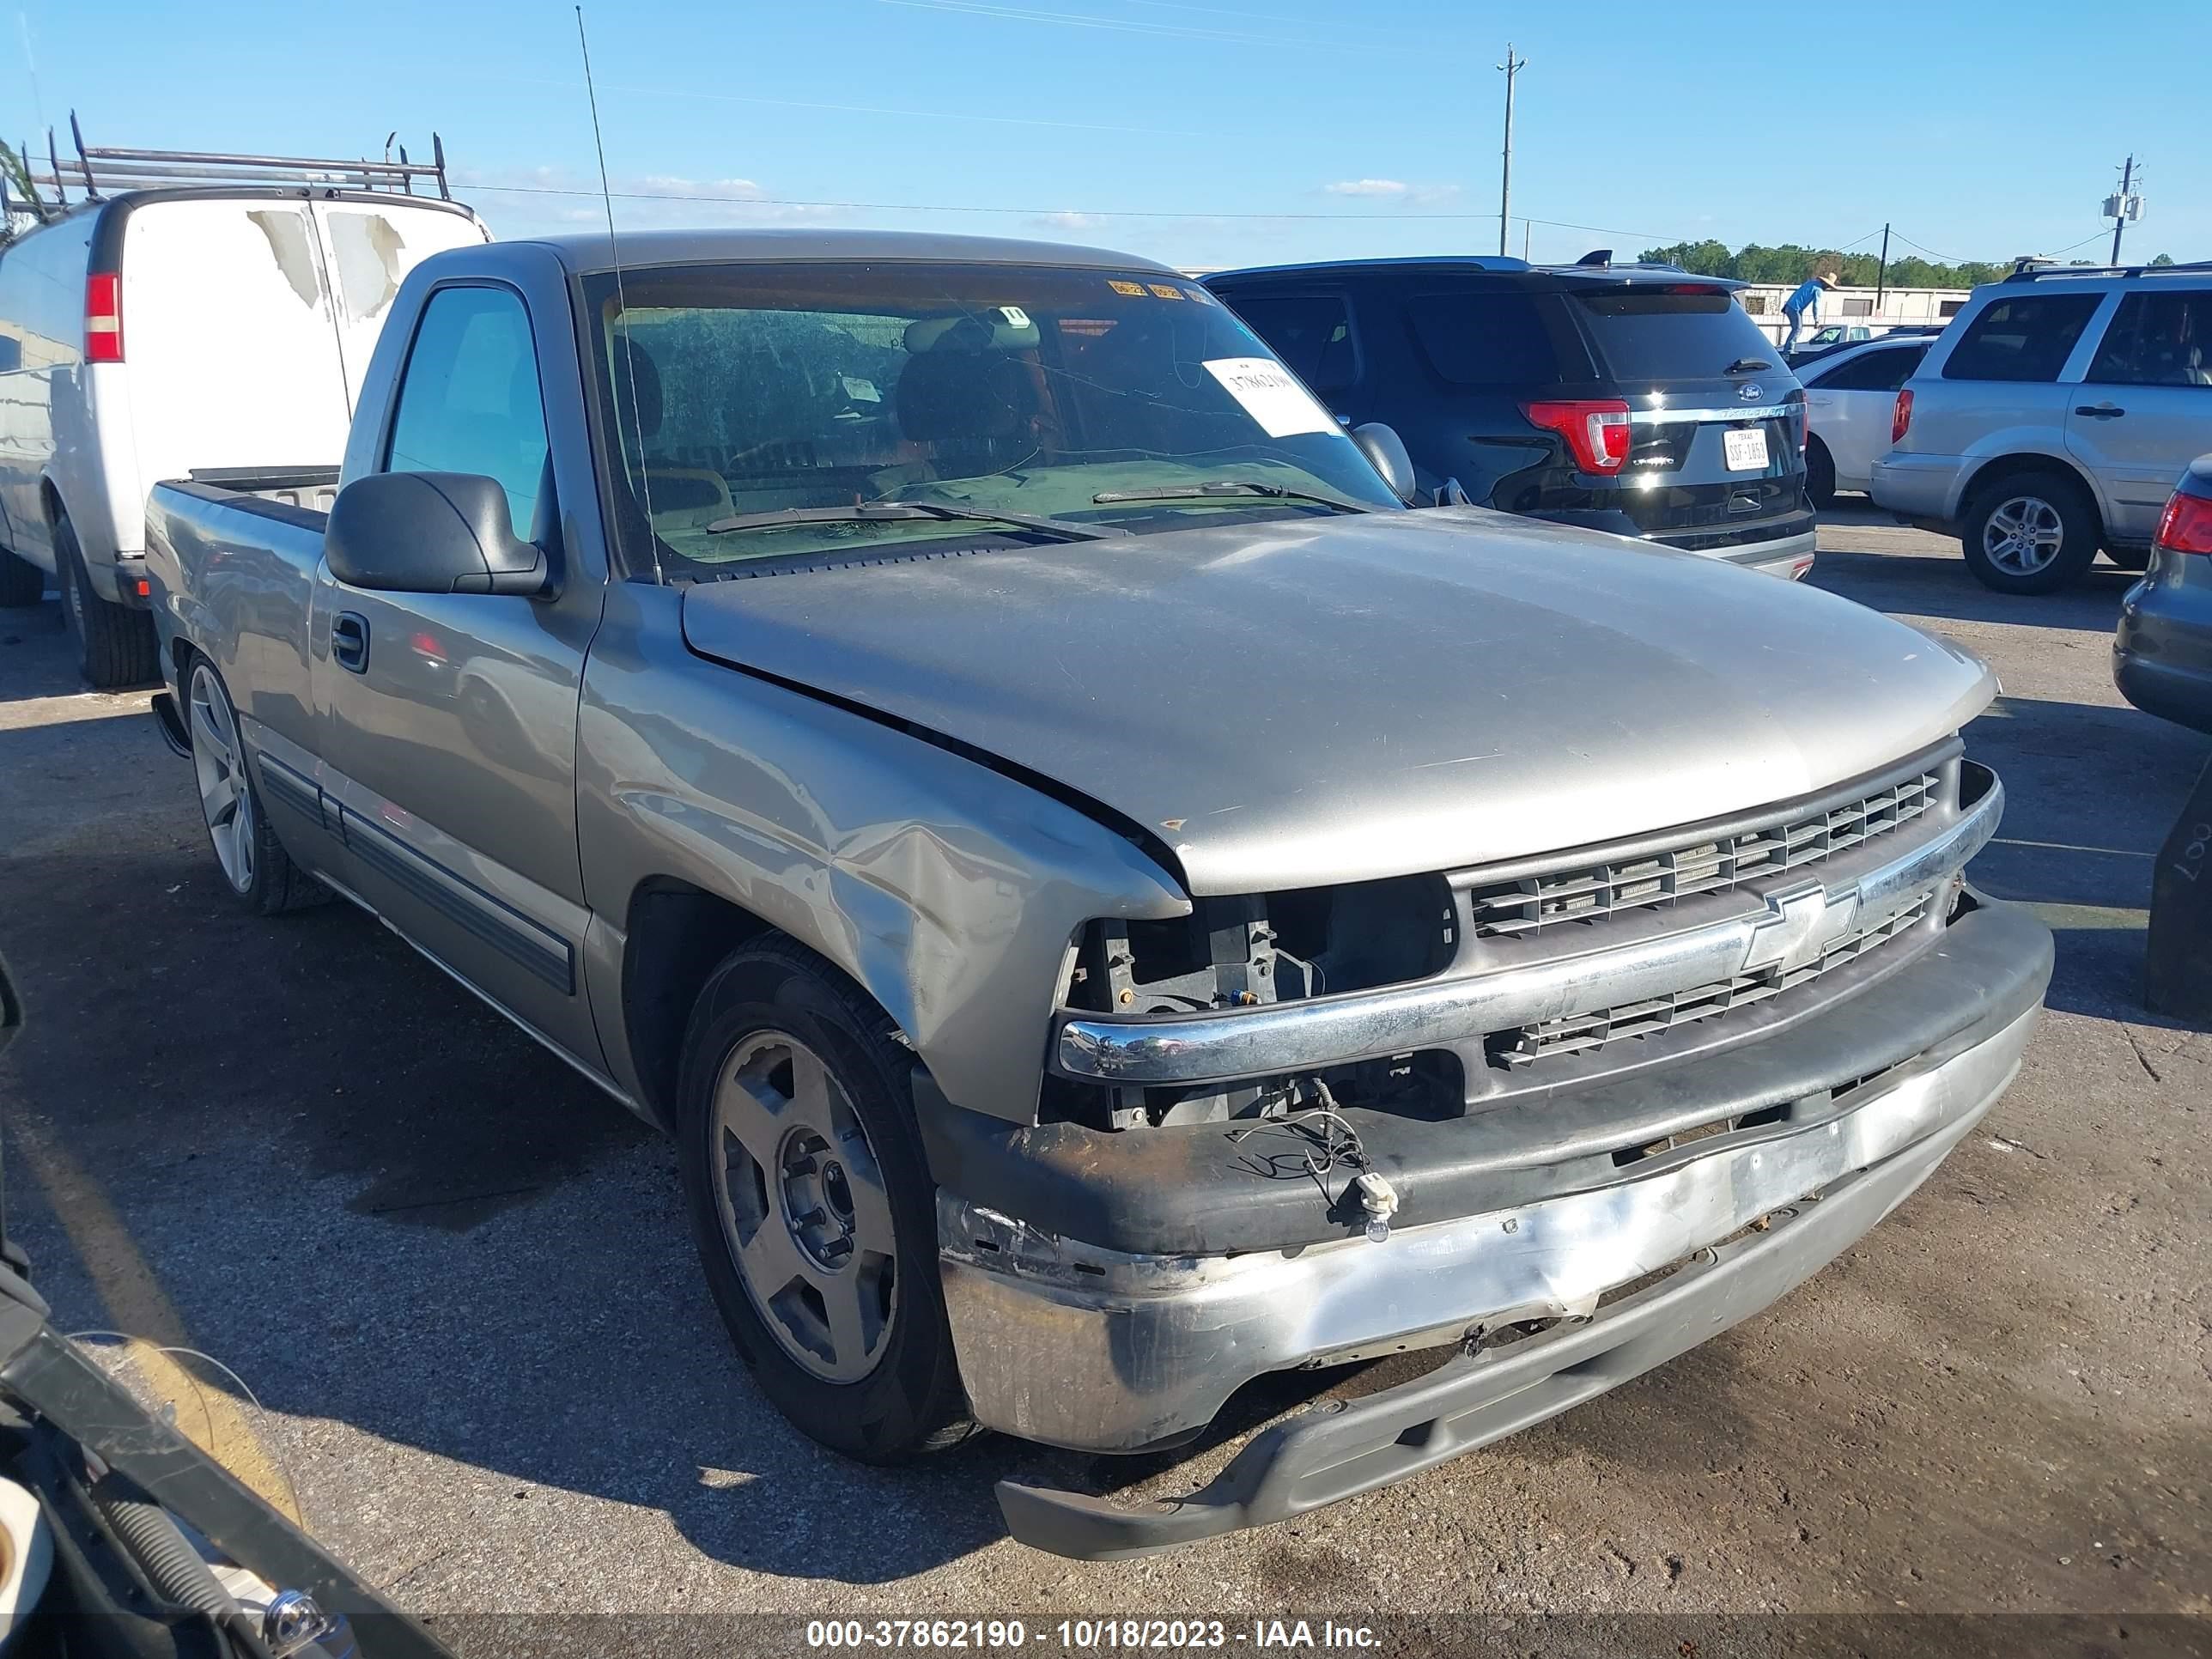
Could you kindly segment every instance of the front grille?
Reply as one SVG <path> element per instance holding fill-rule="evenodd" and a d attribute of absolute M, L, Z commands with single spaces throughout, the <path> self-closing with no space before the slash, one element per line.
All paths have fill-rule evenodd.
<path fill-rule="evenodd" d="M 1485 1043 L 1492 1063 L 1516 1069 L 1548 1057 L 1589 1051 L 1623 1040 L 1651 1036 L 1773 998 L 1861 957 L 1910 931 L 1929 914 L 1934 901 L 1926 899 L 1889 920 L 1835 940 L 1817 961 L 1785 972 L 1778 969 L 1692 988 L 1627 1005 L 1567 1016 L 1535 1025 L 1492 1034 Z"/>
<path fill-rule="evenodd" d="M 1725 892 L 1748 880 L 1780 874 L 1824 860 L 1899 829 L 1929 811 L 1940 799 L 1941 773 L 1930 769 L 1903 778 L 1856 800 L 1742 833 L 1697 841 L 1629 860 L 1601 862 L 1474 888 L 1468 894 L 1470 927 L 1474 938 L 1531 937 L 1561 923 L 1596 921 L 1626 910 L 1666 906 L 1694 895 Z"/>

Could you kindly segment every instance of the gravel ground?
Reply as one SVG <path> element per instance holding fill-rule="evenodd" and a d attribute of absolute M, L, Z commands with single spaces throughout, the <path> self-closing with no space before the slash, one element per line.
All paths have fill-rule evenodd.
<path fill-rule="evenodd" d="M 623 1612 L 1008 1616 L 1188 1612 L 1239 1620 L 1291 1609 L 1632 1613 L 2002 1612 L 2086 1614 L 2092 1645 L 2117 1615 L 2212 1612 L 2207 1216 L 2212 1208 L 2212 1038 L 2143 1014 L 2138 992 L 2152 859 L 2209 745 L 2125 707 L 2110 685 L 2107 644 L 2124 576 L 2106 568 L 2063 597 L 2009 601 L 1972 583 L 1950 542 L 1844 512 L 1825 529 L 1818 584 L 1936 629 L 1992 659 L 2007 695 L 1969 739 L 2007 777 L 2011 815 L 1975 872 L 1986 889 L 2038 905 L 2059 933 L 2051 1008 L 2014 1090 L 1918 1195 L 1835 1265 L 1782 1304 L 1657 1372 L 1548 1425 L 1398 1486 L 1273 1528 L 1129 1565 L 1083 1565 L 1031 1553 L 1004 1538 L 990 1489 L 1009 1474 L 1164 1497 L 1205 1479 L 1238 1442 L 1133 1466 L 987 1440 L 904 1474 L 848 1466 L 787 1431 L 735 1364 L 685 1240 L 670 1149 L 366 920 L 339 906 L 272 922 L 234 915 L 218 890 L 185 767 L 160 746 L 137 696 L 76 694 L 53 608 L 0 614 L 0 943 L 27 991 L 33 1025 L 0 1067 L 12 1221 L 69 1327 L 123 1326 L 218 1355 L 258 1392 L 261 1432 L 316 1532 L 404 1605 L 426 1613 Z M 1236 1427 L 1312 1389 L 1263 1389 Z"/>

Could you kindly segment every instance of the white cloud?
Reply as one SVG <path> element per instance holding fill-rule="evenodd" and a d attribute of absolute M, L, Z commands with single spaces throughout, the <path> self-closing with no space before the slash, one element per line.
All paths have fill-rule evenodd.
<path fill-rule="evenodd" d="M 1428 204 L 1448 200 L 1460 194 L 1461 188 L 1458 185 L 1413 183 L 1391 179 L 1367 178 L 1329 183 L 1322 186 L 1323 192 L 1334 196 L 1407 204 Z"/>
<path fill-rule="evenodd" d="M 1061 230 L 1086 230 L 1097 228 L 1108 222 L 1103 216 L 1075 210 L 1060 210 L 1036 217 L 1031 222 L 1042 228 Z"/>
<path fill-rule="evenodd" d="M 853 214 L 840 208 L 775 201 L 757 180 L 736 177 L 704 179 L 658 173 L 615 176 L 609 180 L 617 228 L 629 229 L 834 223 L 849 221 Z M 598 178 L 562 168 L 544 167 L 454 170 L 454 192 L 477 208 L 499 234 L 511 235 L 603 229 L 607 212 Z"/>

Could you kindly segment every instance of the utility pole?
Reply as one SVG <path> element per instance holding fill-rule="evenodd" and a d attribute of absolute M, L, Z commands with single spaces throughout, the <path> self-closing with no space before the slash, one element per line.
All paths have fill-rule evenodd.
<path fill-rule="evenodd" d="M 2139 200 L 2132 196 L 2133 159 L 2131 154 L 2125 161 L 2119 194 L 2106 200 L 2106 210 L 2115 221 L 2110 264 L 2119 266 L 2123 231 L 2129 218 L 2141 216 Z"/>
<path fill-rule="evenodd" d="M 1516 60 L 1510 40 L 1505 62 L 1494 66 L 1506 75 L 1500 219 L 1499 254 L 1504 257 L 1508 252 L 1508 246 L 1515 81 L 1519 70 L 1526 66 L 1525 60 Z"/>
<path fill-rule="evenodd" d="M 1884 301 L 1887 252 L 1890 239 L 1890 227 L 1887 222 L 1883 228 L 1883 240 L 1878 270 L 1875 309 L 1878 315 Z"/>

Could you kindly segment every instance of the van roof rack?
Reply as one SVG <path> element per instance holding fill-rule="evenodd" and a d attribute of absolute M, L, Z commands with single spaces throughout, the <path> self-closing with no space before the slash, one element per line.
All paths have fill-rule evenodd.
<path fill-rule="evenodd" d="M 452 200 L 441 137 L 433 132 L 433 160 L 414 163 L 403 144 L 392 160 L 395 133 L 387 137 L 383 160 L 267 155 L 86 145 L 74 111 L 69 124 L 76 156 L 67 160 L 58 153 L 51 128 L 47 135 L 46 173 L 27 173 L 30 184 L 54 191 L 57 201 L 42 206 L 67 207 L 71 189 L 90 202 L 123 191 L 196 185 L 313 185 L 413 194 L 419 179 L 441 199 Z M 27 145 L 23 153 L 27 168 L 30 165 Z"/>
<path fill-rule="evenodd" d="M 2002 280 L 2008 282 L 2029 282 L 2046 278 L 2114 276 L 2132 277 L 2212 271 L 2212 261 L 2198 261 L 2160 265 L 2148 264 L 2128 265 L 2099 264 L 2063 264 L 2039 256 L 2024 256 L 2015 261 L 2013 270 Z"/>

